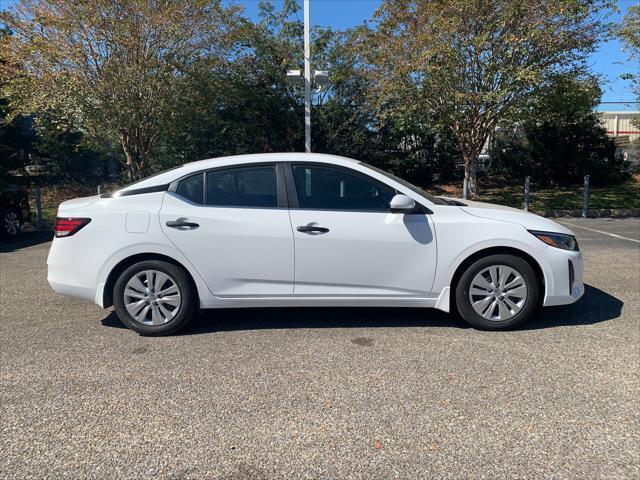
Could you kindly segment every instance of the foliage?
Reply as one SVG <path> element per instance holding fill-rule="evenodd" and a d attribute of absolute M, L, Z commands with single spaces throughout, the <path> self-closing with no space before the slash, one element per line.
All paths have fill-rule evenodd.
<path fill-rule="evenodd" d="M 331 70 L 331 87 L 318 102 L 314 110 L 313 150 L 357 158 L 422 184 L 429 184 L 435 179 L 444 180 L 454 177 L 455 164 L 460 154 L 450 131 L 440 125 L 426 114 L 414 117 L 407 116 L 382 120 L 380 113 L 370 107 L 369 92 L 372 85 L 358 50 L 360 31 L 356 29 L 341 33 L 329 32 L 323 50 L 321 67 Z"/>
<path fill-rule="evenodd" d="M 471 194 L 476 195 L 475 162 L 489 135 L 500 121 L 517 116 L 543 79 L 552 72 L 576 67 L 605 30 L 599 12 L 611 3 L 607 0 L 532 0 L 524 3 L 505 0 L 385 0 L 374 18 L 377 28 L 364 36 L 362 49 L 367 48 L 375 84 L 374 95 L 378 108 L 394 118 L 426 112 L 452 129 L 465 160 L 465 175 L 469 180 Z"/>
<path fill-rule="evenodd" d="M 58 120 L 60 115 L 45 115 L 36 119 L 31 115 L 12 115 L 7 98 L 0 98 L 0 158 L 0 176 L 16 170 L 25 173 L 28 166 L 39 160 L 44 160 L 47 164 L 46 174 L 50 176 L 83 179 L 96 174 L 103 177 L 109 173 L 105 170 L 112 164 L 104 155 L 87 145 L 81 132 L 72 130 Z M 9 40 L 10 31 L 5 28 L 0 30 L 0 42 L 6 45 Z M 2 78 L 2 86 L 8 82 Z"/>
<path fill-rule="evenodd" d="M 628 60 L 637 67 L 633 71 L 623 74 L 623 78 L 630 81 L 632 90 L 636 96 L 636 100 L 640 103 L 640 5 L 634 5 L 629 7 L 621 23 L 614 32 L 625 45 L 625 49 L 628 53 Z M 636 138 L 631 145 L 631 154 L 638 160 L 640 160 L 640 138 Z M 632 124 L 638 129 L 640 129 L 640 114 L 633 119 Z"/>
<path fill-rule="evenodd" d="M 113 175 L 113 162 L 123 162 L 128 176 L 134 178 L 193 160 L 235 154 L 304 150 L 303 87 L 285 83 L 287 69 L 302 68 L 303 29 L 297 0 L 285 0 L 279 9 L 269 2 L 260 2 L 258 21 L 243 18 L 240 9 L 220 0 L 178 0 L 173 2 L 92 0 L 21 0 L 4 18 L 15 34 L 2 37 L 0 68 L 0 151 L 6 159 L 43 158 L 52 174 L 78 178 Z M 332 84 L 312 97 L 312 149 L 357 158 L 393 172 L 421 185 L 458 178 L 463 159 L 468 177 L 475 175 L 474 162 L 489 133 L 499 124 L 503 131 L 495 140 L 503 152 L 491 166 L 493 172 L 521 176 L 540 168 L 539 179 L 571 181 L 584 170 L 608 172 L 623 165 L 611 158 L 610 145 L 590 113 L 593 104 L 592 83 L 558 79 L 578 78 L 582 60 L 604 29 L 600 12 L 609 5 L 608 0 L 534 0 L 530 2 L 475 0 L 385 0 L 371 23 L 342 33 L 321 27 L 312 28 L 312 69 L 329 69 Z"/>
<path fill-rule="evenodd" d="M 5 99 L 0 99 L 0 159 L 0 176 L 6 175 L 10 171 L 23 168 L 27 161 L 28 157 L 32 150 L 32 146 L 35 139 L 35 133 L 32 127 L 32 119 L 24 116 L 18 116 L 7 122 L 7 103 Z"/>
<path fill-rule="evenodd" d="M 193 88 L 183 93 L 180 108 L 174 113 L 175 117 L 162 142 L 162 153 L 158 168 L 203 158 L 237 154 L 280 151 L 293 151 L 303 149 L 302 126 L 302 98 L 293 88 L 285 83 L 287 68 L 300 57 L 302 26 L 299 21 L 289 19 L 297 10 L 295 2 L 285 2 L 282 10 L 278 11 L 269 3 L 260 3 L 260 21 L 256 24 L 244 21 L 236 34 L 243 47 L 236 50 L 234 59 L 214 70 L 207 68 L 200 70 Z"/>
<path fill-rule="evenodd" d="M 7 172 L 24 167 L 29 154 L 32 149 L 32 145 L 35 138 L 35 134 L 32 127 L 32 119 L 24 116 L 14 116 L 14 118 L 8 118 L 10 114 L 9 103 L 7 98 L 0 97 L 0 157 L 2 160 L 0 163 L 0 175 L 6 175 Z M 4 28 L 0 28 L 0 46 L 5 45 L 8 40 L 10 33 L 8 29 Z M 0 89 L 7 82 L 4 78 L 0 76 Z M 4 64 L 3 58 L 0 58 L 0 65 Z"/>
<path fill-rule="evenodd" d="M 161 154 L 156 166 L 160 169 L 194 159 L 233 154 L 278 151 L 303 151 L 303 94 L 301 86 L 289 85 L 285 82 L 287 69 L 301 68 L 302 24 L 296 14 L 298 4 L 288 1 L 280 11 L 267 2 L 260 5 L 260 20 L 257 24 L 244 23 L 242 36 L 245 47 L 225 69 L 198 76 L 199 85 L 183 97 L 182 107 L 161 145 Z M 361 159 L 428 183 L 436 176 L 446 177 L 447 172 L 452 172 L 455 153 L 445 161 L 437 131 L 419 131 L 417 125 L 392 127 L 390 122 L 381 127 L 375 113 L 367 106 L 368 79 L 360 69 L 357 53 L 353 50 L 354 32 L 335 32 L 329 29 L 318 27 L 312 30 L 312 63 L 316 69 L 331 70 L 331 86 L 313 95 L 313 150 Z"/>
<path fill-rule="evenodd" d="M 616 148 L 612 139 L 608 136 L 598 116 L 593 109 L 599 102 L 602 93 L 594 78 L 576 78 L 571 75 L 559 75 L 551 78 L 544 84 L 531 106 L 528 116 L 518 125 L 504 126 L 494 139 L 491 157 L 490 172 L 506 177 L 523 178 L 528 175 L 539 184 L 561 183 L 566 184 L 580 182 L 584 175 L 590 174 L 593 183 L 602 184 L 624 180 L 628 177 L 628 167 L 621 157 L 616 156 Z"/>
<path fill-rule="evenodd" d="M 640 5 L 634 5 L 629 7 L 620 25 L 618 25 L 614 32 L 625 45 L 629 60 L 637 67 L 631 72 L 625 73 L 623 77 L 631 82 L 632 88 L 638 100 L 640 101 Z"/>
<path fill-rule="evenodd" d="M 119 156 L 105 148 L 99 149 L 87 142 L 83 133 L 68 126 L 58 124 L 58 116 L 54 112 L 50 112 L 37 118 L 34 127 L 36 137 L 33 145 L 34 149 L 34 156 L 47 165 L 46 174 L 55 178 L 79 181 L 98 178 L 106 179 L 116 176 L 118 170 L 113 158 L 119 158 Z"/>
<path fill-rule="evenodd" d="M 179 0 L 168 2 L 137 0 L 122 2 L 107 0 L 23 0 L 3 18 L 14 33 L 6 51 L 5 77 L 8 81 L 6 90 L 18 112 L 57 112 L 63 120 L 99 142 L 106 136 L 119 140 L 125 153 L 128 174 L 132 179 L 143 176 L 151 154 L 173 113 L 179 109 L 183 91 L 190 89 L 194 70 L 203 63 L 213 68 L 229 56 L 233 41 L 235 10 L 223 8 L 220 1 Z"/>

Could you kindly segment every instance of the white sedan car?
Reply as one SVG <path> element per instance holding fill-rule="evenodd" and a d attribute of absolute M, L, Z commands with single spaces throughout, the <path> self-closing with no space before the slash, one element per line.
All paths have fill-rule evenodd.
<path fill-rule="evenodd" d="M 104 308 L 114 305 L 118 317 L 130 328 L 144 335 L 167 335 L 184 327 L 197 310 L 234 307 L 337 306 L 432 307 L 446 312 L 457 311 L 471 326 L 492 330 L 511 328 L 529 318 L 537 307 L 575 303 L 583 294 L 583 261 L 573 232 L 552 221 L 514 208 L 434 197 L 401 179 L 356 160 L 321 154 L 286 153 L 239 156 L 199 161 L 150 177 L 110 194 L 69 200 L 60 205 L 48 262 L 48 282 L 60 294 L 90 300 Z"/>

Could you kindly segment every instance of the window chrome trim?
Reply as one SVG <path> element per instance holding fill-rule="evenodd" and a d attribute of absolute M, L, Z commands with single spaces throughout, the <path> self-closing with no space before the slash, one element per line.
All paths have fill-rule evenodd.
<path fill-rule="evenodd" d="M 194 206 L 212 208 L 258 209 L 263 210 L 268 210 L 287 209 L 287 204 L 286 185 L 283 173 L 284 167 L 282 162 L 251 162 L 251 163 L 228 165 L 210 168 L 201 170 L 187 174 L 171 182 L 166 191 L 173 193 L 179 198 L 188 202 Z M 207 174 L 211 172 L 217 172 L 227 170 L 236 170 L 257 167 L 275 167 L 276 179 L 277 206 L 270 207 L 260 206 L 226 205 L 207 205 Z M 176 193 L 180 182 L 196 175 L 203 175 L 203 204 L 196 204 L 185 197 Z"/>
<path fill-rule="evenodd" d="M 163 192 L 168 191 L 171 184 L 163 184 L 147 187 L 137 189 L 114 191 L 116 192 L 102 194 L 100 197 L 103 198 L 118 198 L 122 197 L 152 193 Z"/>

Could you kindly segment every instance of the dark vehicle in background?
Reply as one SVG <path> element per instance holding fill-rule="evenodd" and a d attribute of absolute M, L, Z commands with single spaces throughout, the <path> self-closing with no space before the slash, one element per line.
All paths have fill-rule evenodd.
<path fill-rule="evenodd" d="M 4 240 L 9 240 L 17 238 L 20 234 L 24 223 L 30 220 L 30 207 L 28 201 L 28 196 L 26 188 L 0 180 L 0 238 Z"/>

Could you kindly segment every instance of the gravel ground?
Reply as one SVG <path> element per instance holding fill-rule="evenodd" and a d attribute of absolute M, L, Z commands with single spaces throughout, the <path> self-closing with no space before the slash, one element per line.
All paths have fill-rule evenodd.
<path fill-rule="evenodd" d="M 49 245 L 36 236 L 27 237 L 22 245 L 8 245 L 0 256 L 1 409 L 0 478 L 179 478 L 475 478 L 479 477 L 636 478 L 640 476 L 640 247 L 639 220 L 571 220 L 586 258 L 587 295 L 576 305 L 543 310 L 528 325 L 515 332 L 482 333 L 466 327 L 460 319 L 434 311 L 411 309 L 267 309 L 210 311 L 197 319 L 183 335 L 166 338 L 143 338 L 124 328 L 110 310 L 55 295 L 47 285 L 45 262 Z M 632 240 L 605 236 L 592 230 L 609 231 Z"/>

